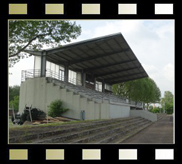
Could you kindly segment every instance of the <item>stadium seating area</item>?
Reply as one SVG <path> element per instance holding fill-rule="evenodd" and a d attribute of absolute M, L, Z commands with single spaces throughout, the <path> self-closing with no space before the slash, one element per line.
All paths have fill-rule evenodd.
<path fill-rule="evenodd" d="M 65 88 L 75 93 L 87 98 L 96 102 L 100 102 L 107 101 L 110 103 L 120 103 L 136 105 L 136 106 L 141 107 L 142 104 L 140 103 L 135 104 L 134 100 L 129 102 L 128 99 L 124 98 L 122 98 L 111 93 L 105 93 L 98 91 L 94 90 L 81 86 L 72 84 L 72 83 L 67 82 L 58 80 L 59 79 L 47 78 L 48 82 L 51 82 L 55 84 L 53 85 L 57 85 L 61 87 L 61 88 Z"/>

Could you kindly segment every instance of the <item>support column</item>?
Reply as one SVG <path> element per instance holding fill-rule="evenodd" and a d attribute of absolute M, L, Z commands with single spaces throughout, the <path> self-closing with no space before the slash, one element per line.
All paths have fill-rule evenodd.
<path fill-rule="evenodd" d="M 82 85 L 82 80 L 81 73 L 80 72 L 76 72 L 76 85 Z"/>
<path fill-rule="evenodd" d="M 102 87 L 102 92 L 105 92 L 105 82 L 103 78 Z"/>
<path fill-rule="evenodd" d="M 94 88 L 96 91 L 96 78 L 94 78 Z"/>
<path fill-rule="evenodd" d="M 46 51 L 43 51 L 41 55 L 41 69 L 40 76 L 42 77 L 46 77 Z"/>
<path fill-rule="evenodd" d="M 86 81 L 86 72 L 85 74 L 82 70 L 81 76 L 82 82 L 82 86 L 84 86 L 85 88 L 86 83 L 85 85 Z"/>
<path fill-rule="evenodd" d="M 69 72 L 69 66 L 67 65 L 65 65 L 64 70 L 64 81 L 67 82 L 68 82 Z"/>

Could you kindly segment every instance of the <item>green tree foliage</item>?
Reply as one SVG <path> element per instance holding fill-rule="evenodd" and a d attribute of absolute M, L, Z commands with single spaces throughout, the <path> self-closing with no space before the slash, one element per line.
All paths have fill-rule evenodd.
<path fill-rule="evenodd" d="M 14 86 L 9 86 L 9 108 L 12 108 L 12 104 L 13 106 L 15 111 L 18 111 L 19 109 L 19 100 L 20 86 L 16 85 Z"/>
<path fill-rule="evenodd" d="M 174 97 L 172 93 L 169 91 L 165 91 L 164 94 L 164 98 L 161 99 L 161 103 L 163 110 L 164 108 L 167 114 L 172 114 L 173 112 L 173 97 Z"/>
<path fill-rule="evenodd" d="M 146 77 L 148 78 L 144 78 L 131 81 L 125 82 L 118 84 L 113 85 L 112 87 L 113 93 L 122 97 L 125 97 L 131 100 L 138 102 L 143 102 L 147 104 L 147 110 L 150 103 L 155 103 L 160 101 L 161 94 L 160 90 L 157 86 L 155 82 L 150 78 Z"/>
<path fill-rule="evenodd" d="M 44 46 L 52 47 L 56 47 L 61 46 L 62 42 L 70 42 L 72 38 L 73 39 L 76 39 L 81 33 L 81 27 L 74 22 L 68 21 L 59 21 L 61 20 L 53 21 L 37 21 L 17 20 L 10 20 L 9 23 L 9 66 L 11 67 L 22 58 L 31 56 L 23 51 L 26 49 L 39 50 Z"/>
<path fill-rule="evenodd" d="M 162 108 L 156 107 L 152 109 L 149 109 L 150 112 L 155 113 L 163 113 L 163 112 Z"/>
<path fill-rule="evenodd" d="M 165 110 L 167 114 L 172 114 L 173 112 L 173 103 L 167 103 L 165 106 Z"/>
<path fill-rule="evenodd" d="M 9 102 L 9 106 L 11 109 L 13 106 L 15 111 L 19 111 L 19 96 L 14 96 L 14 99 Z"/>
<path fill-rule="evenodd" d="M 60 100 L 54 100 L 56 101 L 52 101 L 49 106 L 48 115 L 52 117 L 58 117 L 62 115 L 64 113 L 70 109 L 68 109 L 63 107 L 63 102 Z"/>
<path fill-rule="evenodd" d="M 14 100 L 15 95 L 16 96 L 19 96 L 20 90 L 20 86 L 16 85 L 12 86 L 9 86 L 9 102 L 13 100 Z"/>

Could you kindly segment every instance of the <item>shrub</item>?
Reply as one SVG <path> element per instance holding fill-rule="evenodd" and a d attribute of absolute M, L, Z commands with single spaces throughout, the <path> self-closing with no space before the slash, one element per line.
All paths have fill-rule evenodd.
<path fill-rule="evenodd" d="M 56 101 L 52 101 L 49 106 L 48 115 L 52 117 L 58 117 L 62 115 L 64 113 L 70 109 L 68 109 L 63 107 L 63 102 L 60 100 L 54 100 Z"/>
<path fill-rule="evenodd" d="M 160 113 L 159 108 L 153 108 L 152 111 L 154 113 L 159 113 L 159 111 Z"/>

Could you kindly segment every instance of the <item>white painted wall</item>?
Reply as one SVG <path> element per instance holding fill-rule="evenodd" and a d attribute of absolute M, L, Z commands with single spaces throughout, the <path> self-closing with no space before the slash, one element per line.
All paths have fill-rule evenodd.
<path fill-rule="evenodd" d="M 124 106 L 118 105 L 110 105 L 110 118 L 116 118 L 129 117 L 130 115 L 130 108 L 131 107 L 127 106 L 122 105 Z"/>
<path fill-rule="evenodd" d="M 130 116 L 135 117 L 139 116 L 143 118 L 147 119 L 153 122 L 157 121 L 157 115 L 153 113 L 143 110 L 130 110 Z"/>
<path fill-rule="evenodd" d="M 64 88 L 60 88 L 60 86 L 56 86 L 51 83 L 47 83 L 46 79 L 47 78 L 44 77 L 40 78 L 36 78 L 28 79 L 24 82 L 21 85 L 20 89 L 19 112 L 22 113 L 26 104 L 33 107 L 38 108 L 46 112 L 50 103 L 55 100 L 60 99 L 64 102 L 64 106 L 65 108 L 69 108 L 69 111 L 62 115 L 64 116 L 76 119 L 81 119 L 81 111 L 84 110 L 85 112 L 85 118 L 86 120 L 91 119 L 106 119 L 123 117 L 136 116 L 140 116 L 144 118 L 148 119 L 152 121 L 156 121 L 157 117 L 156 115 L 146 111 L 140 110 L 130 110 L 130 106 L 126 104 L 121 105 L 117 104 L 111 104 L 107 101 L 98 103 L 98 102 L 88 100 L 87 98 L 74 93 Z"/>

